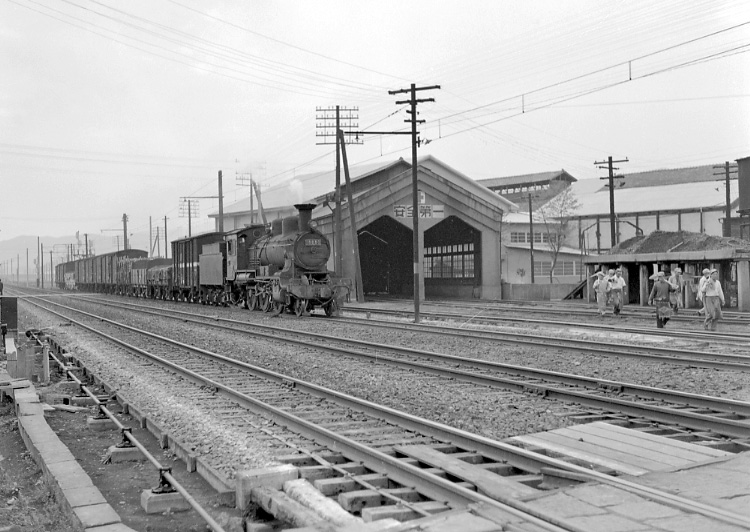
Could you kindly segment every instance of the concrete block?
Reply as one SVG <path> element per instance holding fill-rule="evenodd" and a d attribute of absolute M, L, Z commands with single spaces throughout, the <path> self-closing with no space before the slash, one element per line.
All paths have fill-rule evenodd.
<path fill-rule="evenodd" d="M 87 487 L 94 485 L 90 478 L 77 462 L 63 462 L 55 464 L 49 464 L 47 468 L 54 479 L 62 490 Z"/>
<path fill-rule="evenodd" d="M 106 500 L 99 490 L 99 489 L 92 485 L 86 487 L 74 488 L 62 490 L 63 495 L 72 509 L 82 506 L 87 506 L 103 504 L 107 502 Z"/>
<path fill-rule="evenodd" d="M 295 466 L 288 464 L 276 466 L 265 468 L 240 471 L 235 475 L 236 497 L 236 507 L 243 512 L 251 501 L 251 490 L 256 487 L 264 486 L 272 489 L 279 490 L 283 488 L 284 483 L 290 480 L 294 480 L 298 478 L 298 470 Z"/>
<path fill-rule="evenodd" d="M 74 406 L 89 406 L 96 405 L 97 401 L 93 397 L 85 396 L 75 396 L 70 398 L 69 403 Z"/>
<path fill-rule="evenodd" d="M 189 510 L 191 507 L 181 494 L 177 492 L 162 494 L 155 494 L 149 489 L 141 491 L 141 506 L 147 514 L 162 513 L 168 511 L 173 512 Z"/>
<path fill-rule="evenodd" d="M 41 401 L 51 405 L 54 404 L 63 404 L 67 401 L 69 402 L 70 395 L 68 394 L 61 393 L 49 391 L 43 391 L 38 393 Z"/>
<path fill-rule="evenodd" d="M 73 509 L 74 513 L 81 523 L 84 529 L 122 522 L 119 516 L 109 504 L 103 504 L 97 504 L 78 507 Z"/>
<path fill-rule="evenodd" d="M 116 463 L 130 461 L 145 461 L 147 460 L 144 454 L 139 449 L 135 447 L 119 448 L 114 445 L 109 447 L 106 456 L 112 463 Z"/>
<path fill-rule="evenodd" d="M 43 415 L 44 411 L 43 410 L 42 404 L 37 402 L 35 403 L 22 402 L 16 404 L 17 416 L 24 416 Z"/>
<path fill-rule="evenodd" d="M 113 421 L 109 419 L 97 419 L 91 416 L 87 417 L 87 425 L 90 430 L 99 431 L 104 431 L 116 429 L 117 427 Z"/>

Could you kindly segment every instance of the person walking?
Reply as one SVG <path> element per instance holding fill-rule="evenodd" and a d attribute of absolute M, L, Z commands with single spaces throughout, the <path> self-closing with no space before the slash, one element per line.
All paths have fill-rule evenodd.
<path fill-rule="evenodd" d="M 703 275 L 699 280 L 697 297 L 702 304 L 702 308 L 697 311 L 699 316 L 706 314 L 706 308 L 704 298 L 703 289 L 705 284 L 709 279 L 711 269 L 706 268 L 701 271 Z"/>
<path fill-rule="evenodd" d="M 711 269 L 709 279 L 703 284 L 703 297 L 706 315 L 703 327 L 707 330 L 715 331 L 719 320 L 723 318 L 721 306 L 725 304 L 724 296 L 720 281 L 718 279 L 718 271 L 715 269 Z"/>
<path fill-rule="evenodd" d="M 683 306 L 682 299 L 682 270 L 677 266 L 673 271 L 671 276 L 669 277 L 668 282 L 672 285 L 675 290 L 670 293 L 670 305 L 675 315 L 678 313 L 678 309 Z"/>
<path fill-rule="evenodd" d="M 656 275 L 656 279 L 652 288 L 648 301 L 649 305 L 654 304 L 656 308 L 656 318 L 657 328 L 663 328 L 672 316 L 672 310 L 670 303 L 669 295 L 673 288 L 665 279 L 665 275 L 663 271 L 659 271 Z"/>
<path fill-rule="evenodd" d="M 595 274 L 597 277 L 593 284 L 593 288 L 596 294 L 596 298 L 599 312 L 601 316 L 604 316 L 606 312 L 608 295 L 611 289 L 611 284 L 608 279 L 602 271 L 600 271 Z"/>
<path fill-rule="evenodd" d="M 625 280 L 622 276 L 622 268 L 617 268 L 611 281 L 611 292 L 610 292 L 614 310 L 614 315 L 619 317 L 623 305 L 624 297 Z"/>

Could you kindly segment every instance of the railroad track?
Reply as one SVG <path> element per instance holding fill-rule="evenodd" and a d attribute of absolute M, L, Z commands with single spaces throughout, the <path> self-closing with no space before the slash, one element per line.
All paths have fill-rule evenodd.
<path fill-rule="evenodd" d="M 458 308 L 481 311 L 485 310 L 532 312 L 566 315 L 573 313 L 597 317 L 600 313 L 596 307 L 584 302 L 553 303 L 513 300 L 483 300 L 479 302 L 471 302 L 459 300 L 431 300 L 424 301 L 425 306 Z M 729 311 L 723 309 L 724 323 L 728 325 L 750 325 L 750 313 L 737 311 Z M 623 317 L 653 319 L 653 308 L 634 305 L 626 305 L 622 312 Z M 697 309 L 681 309 L 679 313 L 671 319 L 677 322 L 689 322 L 694 323 L 698 320 Z M 409 300 L 370 298 L 370 302 L 384 301 L 408 305 L 413 303 Z"/>
<path fill-rule="evenodd" d="M 440 300 L 430 299 L 423 302 L 425 306 L 441 308 L 442 307 L 457 308 L 469 310 L 506 312 L 511 311 L 524 312 L 534 312 L 540 314 L 568 315 L 573 314 L 598 317 L 600 311 L 594 306 L 585 302 L 548 302 L 509 300 L 483 300 L 474 302 L 462 300 Z M 653 319 L 654 312 L 653 307 L 647 307 L 631 304 L 624 307 L 621 313 L 623 317 Z M 750 325 L 750 313 L 738 311 L 729 311 L 723 309 L 724 323 L 728 325 Z M 683 322 L 696 323 L 698 320 L 697 309 L 681 309 L 672 319 L 676 322 Z M 368 298 L 368 302 L 386 302 L 390 303 L 408 305 L 413 304 L 411 300 L 401 299 L 379 298 Z"/>
<path fill-rule="evenodd" d="M 621 416 L 631 416 L 654 422 L 681 426 L 694 431 L 709 432 L 729 438 L 750 439 L 750 403 L 581 376 L 526 367 L 455 356 L 391 345 L 378 344 L 305 331 L 296 331 L 283 327 L 241 321 L 218 317 L 205 317 L 182 311 L 159 309 L 127 302 L 105 302 L 95 299 L 86 299 L 93 303 L 171 318 L 186 322 L 247 334 L 273 342 L 284 341 L 307 349 L 312 345 L 323 351 L 370 361 L 483 386 L 533 394 Z"/>
<path fill-rule="evenodd" d="M 426 304 L 420 311 L 420 315 L 423 319 L 444 320 L 449 320 L 466 323 L 501 325 L 511 323 L 519 323 L 570 328 L 581 328 L 622 333 L 641 334 L 697 340 L 707 340 L 713 342 L 721 342 L 727 344 L 738 344 L 746 346 L 750 343 L 750 333 L 727 331 L 710 331 L 683 329 L 648 329 L 603 323 L 597 317 L 598 322 L 563 321 L 504 315 L 500 310 L 500 315 L 490 315 L 489 311 L 496 312 L 494 308 L 488 310 L 478 309 L 474 314 L 462 314 L 458 312 L 434 312 L 425 310 Z M 376 314 L 401 317 L 413 318 L 413 310 L 396 310 L 361 305 L 353 306 L 349 305 L 344 308 L 345 314 Z M 566 311 L 566 315 L 570 315 L 570 311 Z"/>
<path fill-rule="evenodd" d="M 475 435 L 386 408 L 175 341 L 140 331 L 76 309 L 65 308 L 85 316 L 84 320 L 111 325 L 126 331 L 130 341 L 160 346 L 158 356 L 120 339 L 116 339 L 78 320 L 72 322 L 148 359 L 148 364 L 158 364 L 199 385 L 213 387 L 218 395 L 254 412 L 259 413 L 317 442 L 321 449 L 308 449 L 296 460 L 309 460 L 332 472 L 342 474 L 342 482 L 353 484 L 382 503 L 397 500 L 405 515 L 415 517 L 479 502 L 511 514 L 522 522 L 532 523 L 544 530 L 579 530 L 574 525 L 531 509 L 523 502 L 524 492 L 535 490 L 540 480 L 538 474 L 544 467 L 568 471 L 586 478 L 614 485 L 681 508 L 730 523 L 748 526 L 750 521 L 745 517 L 642 486 L 570 463 Z M 482 486 L 468 485 L 466 479 L 445 476 L 432 468 L 418 467 L 421 460 L 410 455 L 415 442 L 428 442 L 435 451 L 451 453 L 463 460 L 498 474 L 503 480 L 504 491 L 488 496 Z M 381 488 L 370 480 L 384 476 L 399 487 Z M 243 415 L 235 411 L 232 417 L 241 432 Z M 364 500 L 361 495 L 348 498 L 355 507 Z M 65 315 L 47 308 L 51 312 L 70 321 Z M 338 430 L 345 419 L 346 431 Z"/>

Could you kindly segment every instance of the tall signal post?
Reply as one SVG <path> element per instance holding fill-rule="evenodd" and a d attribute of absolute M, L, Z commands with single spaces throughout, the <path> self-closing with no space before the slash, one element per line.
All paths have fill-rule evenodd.
<path fill-rule="evenodd" d="M 424 123 L 424 120 L 417 120 L 417 103 L 434 102 L 434 98 L 416 99 L 416 91 L 440 89 L 440 85 L 417 87 L 413 82 L 409 89 L 402 89 L 387 92 L 391 95 L 408 93 L 410 96 L 409 100 L 396 101 L 396 105 L 409 104 L 411 108 L 407 111 L 412 117 L 404 122 L 411 122 L 412 148 L 412 197 L 413 237 L 414 295 L 415 324 L 420 321 L 420 289 L 421 265 L 419 259 L 419 219 L 417 149 L 419 142 L 418 138 L 417 123 Z"/>
<path fill-rule="evenodd" d="M 728 160 L 724 165 L 712 167 L 715 169 L 720 169 L 724 172 L 714 172 L 714 175 L 724 175 L 725 187 L 725 220 L 722 229 L 722 237 L 731 237 L 731 203 L 730 186 L 731 174 L 738 174 L 738 168 L 736 164 L 732 164 Z"/>
<path fill-rule="evenodd" d="M 623 160 L 613 160 L 612 156 L 609 156 L 607 160 L 593 163 L 600 169 L 608 169 L 608 177 L 599 178 L 608 180 L 610 203 L 610 211 L 611 249 L 617 245 L 617 236 L 615 210 L 614 195 L 614 179 L 621 179 L 625 177 L 622 175 L 614 175 L 614 171 L 619 169 L 612 166 L 615 163 L 629 162 L 627 157 Z M 608 166 L 600 166 L 606 164 Z"/>
<path fill-rule="evenodd" d="M 181 197 L 179 205 L 179 217 L 187 217 L 188 219 L 189 228 L 188 237 L 192 237 L 192 218 L 198 217 L 199 203 L 198 198 L 185 197 Z"/>
<path fill-rule="evenodd" d="M 198 199 L 219 199 L 218 231 L 224 233 L 223 206 L 223 178 L 222 171 L 218 170 L 218 196 L 188 196 L 180 198 L 179 209 L 179 213 L 180 217 L 187 217 L 189 221 L 189 237 L 192 237 L 192 226 L 191 219 L 198 216 L 198 210 L 199 206 Z M 166 234 L 166 217 L 165 219 L 165 236 Z"/>
<path fill-rule="evenodd" d="M 316 107 L 316 145 L 336 145 L 335 191 L 334 196 L 335 203 L 334 222 L 334 272 L 339 276 L 343 274 L 341 212 L 341 158 L 339 130 L 345 131 L 348 137 L 347 144 L 362 144 L 357 135 L 352 138 L 352 133 L 358 126 L 358 107 L 342 107 L 337 105 L 333 107 Z M 350 222 L 354 225 L 354 219 Z"/>

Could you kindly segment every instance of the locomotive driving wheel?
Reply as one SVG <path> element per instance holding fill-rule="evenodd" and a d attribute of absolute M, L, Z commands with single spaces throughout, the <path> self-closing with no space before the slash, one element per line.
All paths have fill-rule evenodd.
<path fill-rule="evenodd" d="M 327 317 L 337 317 L 340 315 L 340 311 L 339 306 L 336 299 L 331 299 L 328 303 L 323 306 L 324 310 Z"/>
<path fill-rule="evenodd" d="M 263 294 L 259 297 L 261 297 L 261 310 L 265 312 L 270 312 L 272 309 L 272 302 L 273 304 L 272 296 L 269 294 Z"/>
<path fill-rule="evenodd" d="M 308 303 L 306 299 L 297 298 L 294 302 L 294 312 L 297 317 L 302 316 L 306 312 Z"/>

